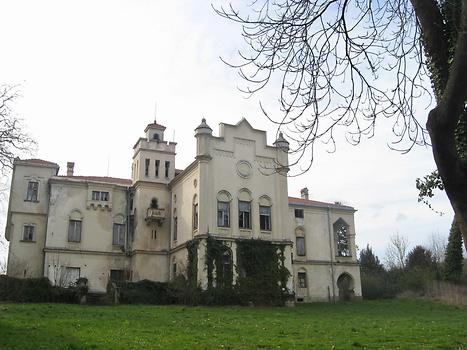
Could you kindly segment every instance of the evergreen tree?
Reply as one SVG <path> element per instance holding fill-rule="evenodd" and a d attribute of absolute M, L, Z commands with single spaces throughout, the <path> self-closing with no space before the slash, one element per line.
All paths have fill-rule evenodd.
<path fill-rule="evenodd" d="M 407 255 L 407 259 L 406 264 L 407 269 L 412 269 L 416 268 L 424 270 L 434 270 L 435 262 L 433 257 L 431 251 L 427 249 L 420 245 L 415 246 L 410 253 Z"/>
<path fill-rule="evenodd" d="M 462 241 L 462 237 L 461 233 L 454 220 L 450 231 L 446 253 L 445 261 L 444 270 L 445 279 L 451 281 L 455 282 L 459 282 L 461 278 L 463 269 L 463 260 Z"/>
<path fill-rule="evenodd" d="M 359 261 L 362 271 L 369 272 L 374 272 L 376 273 L 385 271 L 384 270 L 383 266 L 380 262 L 378 257 L 373 252 L 371 247 L 367 244 L 367 247 L 361 250 L 360 252 L 360 256 Z"/>

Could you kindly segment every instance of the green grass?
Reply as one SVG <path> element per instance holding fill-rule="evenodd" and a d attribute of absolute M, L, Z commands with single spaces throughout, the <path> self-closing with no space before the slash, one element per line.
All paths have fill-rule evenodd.
<path fill-rule="evenodd" d="M 202 307 L 166 306 L 105 306 L 99 307 L 56 304 L 0 304 L 0 349 L 190 349 L 399 349 L 467 349 L 467 308 L 451 306 L 420 300 L 388 300 L 347 303 L 323 303 L 304 305 L 293 308 Z"/>

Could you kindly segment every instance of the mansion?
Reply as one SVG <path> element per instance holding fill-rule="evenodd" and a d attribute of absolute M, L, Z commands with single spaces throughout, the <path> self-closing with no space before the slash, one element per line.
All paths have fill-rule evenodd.
<path fill-rule="evenodd" d="M 337 203 L 325 203 L 310 199 L 305 187 L 299 197 L 288 197 L 288 143 L 281 133 L 273 145 L 267 145 L 266 132 L 253 128 L 245 118 L 234 125 L 221 123 L 217 137 L 204 119 L 195 130 L 196 150 L 194 161 L 183 170 L 175 169 L 176 143 L 166 141 L 164 135 L 165 127 L 155 122 L 146 126 L 144 137 L 138 139 L 134 146 L 131 179 L 74 175 L 74 162 L 67 163 L 66 175 L 60 173 L 57 163 L 37 159 L 15 160 L 13 170 L 5 236 L 10 243 L 7 274 L 16 277 L 48 277 L 53 284 L 66 285 L 82 277 L 87 278 L 90 292 L 105 292 L 109 280 L 139 281 L 144 279 L 167 282 L 187 272 L 189 242 L 197 239 L 197 284 L 206 289 L 208 285 L 206 262 L 206 241 L 212 238 L 226 243 L 230 250 L 227 263 L 237 266 L 237 245 L 241 241 L 255 239 L 268 241 L 281 247 L 284 256 L 283 263 L 290 273 L 286 286 L 298 302 L 327 301 L 351 297 L 361 298 L 360 270 L 357 261 L 355 239 L 354 208 Z"/>

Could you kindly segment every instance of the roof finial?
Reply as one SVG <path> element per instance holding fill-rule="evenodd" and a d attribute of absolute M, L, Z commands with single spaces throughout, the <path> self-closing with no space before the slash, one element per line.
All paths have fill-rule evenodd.
<path fill-rule="evenodd" d="M 155 106 L 154 119 L 154 124 L 157 124 L 157 99 L 155 102 Z"/>

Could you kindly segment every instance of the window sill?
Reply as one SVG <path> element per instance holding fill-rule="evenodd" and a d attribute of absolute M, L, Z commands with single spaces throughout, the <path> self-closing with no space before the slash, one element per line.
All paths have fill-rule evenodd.
<path fill-rule="evenodd" d="M 24 202 L 35 203 L 39 203 L 39 200 L 29 200 L 25 199 Z"/>
<path fill-rule="evenodd" d="M 81 241 L 68 241 L 69 244 L 75 244 L 76 245 L 81 243 Z"/>
<path fill-rule="evenodd" d="M 261 230 L 260 232 L 263 234 L 272 234 L 272 230 Z"/>
<path fill-rule="evenodd" d="M 20 240 L 20 242 L 29 243 L 36 243 L 36 241 L 34 240 Z"/>
<path fill-rule="evenodd" d="M 242 233 L 249 234 L 251 234 L 252 230 L 253 229 L 241 228 L 238 230 Z"/>

